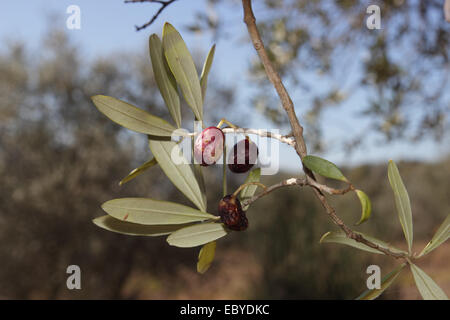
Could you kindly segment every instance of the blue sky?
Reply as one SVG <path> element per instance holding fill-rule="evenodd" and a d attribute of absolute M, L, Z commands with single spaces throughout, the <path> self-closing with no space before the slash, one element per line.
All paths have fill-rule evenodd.
<path fill-rule="evenodd" d="M 81 30 L 68 30 L 68 34 L 79 44 L 86 59 L 90 59 L 116 51 L 134 51 L 147 50 L 148 34 L 161 32 L 163 23 L 168 20 L 181 31 L 190 48 L 201 48 L 205 54 L 213 42 L 211 35 L 207 34 L 196 35 L 188 32 L 183 32 L 183 27 L 194 21 L 194 13 L 205 7 L 205 0 L 181 0 L 168 7 L 151 27 L 141 32 L 136 32 L 133 25 L 145 23 L 160 6 L 156 4 L 124 4 L 122 0 L 51 0 L 36 0 L 31 1 L 17 0 L 13 1 L 3 1 L 0 12 L 0 41 L 22 39 L 32 48 L 36 47 L 48 28 L 48 16 L 57 16 L 56 25 L 66 29 L 65 22 L 68 16 L 66 12 L 68 5 L 78 5 L 81 10 Z M 325 141 L 330 150 L 324 156 L 338 164 L 345 162 L 351 164 L 386 162 L 390 160 L 411 159 L 433 160 L 449 153 L 449 138 L 439 144 L 426 140 L 416 144 L 401 142 L 387 144 L 381 143 L 376 135 L 368 136 L 369 143 L 363 148 L 348 156 L 340 148 L 336 148 L 336 141 L 341 141 L 363 130 L 367 121 L 356 116 L 358 109 L 347 108 L 342 112 L 329 109 L 322 120 L 330 124 L 325 132 Z M 245 87 L 246 81 L 246 69 L 250 60 L 254 57 L 255 53 L 250 44 L 242 41 L 246 34 L 246 29 L 242 19 L 242 13 L 239 6 L 222 6 L 220 15 L 227 20 L 229 38 L 217 42 L 216 55 L 212 72 L 220 75 L 221 80 Z M 281 166 L 290 169 L 299 169 L 298 159 L 294 151 L 283 147 L 281 151 Z M 251 124 L 246 123 L 241 125 L 266 128 L 274 127 L 257 115 Z M 244 90 L 240 90 L 237 103 L 239 107 L 249 107 L 249 101 Z M 361 106 L 361 97 L 355 96 L 349 103 Z M 303 99 L 294 97 L 294 102 L 301 104 Z M 297 115 L 302 118 L 301 109 Z M 257 6 L 255 10 L 258 16 Z"/>

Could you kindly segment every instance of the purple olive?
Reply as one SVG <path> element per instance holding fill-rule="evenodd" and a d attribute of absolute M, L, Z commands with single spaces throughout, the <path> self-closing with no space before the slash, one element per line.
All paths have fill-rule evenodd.
<path fill-rule="evenodd" d="M 253 142 L 247 138 L 242 140 L 235 144 L 233 148 L 233 152 L 230 153 L 228 160 L 228 166 L 231 171 L 235 173 L 244 173 L 250 170 L 256 162 L 259 152 L 257 145 Z"/>
<path fill-rule="evenodd" d="M 225 138 L 222 130 L 216 127 L 209 127 L 205 129 L 199 134 L 194 144 L 194 157 L 196 162 L 203 166 L 207 166 L 215 164 L 218 159 L 222 156 L 223 151 L 223 147 Z"/>
<path fill-rule="evenodd" d="M 224 224 L 228 228 L 235 231 L 245 231 L 248 227 L 248 220 L 245 213 L 242 209 L 240 202 L 237 198 L 232 195 L 226 195 L 219 203 L 218 210 L 221 220 Z"/>

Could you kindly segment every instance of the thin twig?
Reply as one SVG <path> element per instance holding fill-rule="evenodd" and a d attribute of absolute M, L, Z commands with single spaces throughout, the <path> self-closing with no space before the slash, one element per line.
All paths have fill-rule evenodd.
<path fill-rule="evenodd" d="M 244 21 L 247 26 L 248 32 L 254 47 L 258 54 L 266 72 L 267 76 L 272 83 L 278 95 L 284 109 L 287 114 L 295 141 L 295 149 L 301 160 L 307 155 L 307 150 L 303 135 L 303 129 L 295 113 L 294 105 L 279 75 L 274 68 L 267 53 L 256 25 L 256 20 L 252 9 L 251 0 L 242 0 L 244 15 Z M 330 206 L 321 190 L 317 186 L 313 186 L 314 193 L 334 223 L 344 231 L 347 237 L 353 239 L 370 247 L 378 250 L 388 255 L 398 258 L 406 258 L 406 255 L 392 252 L 388 249 L 382 248 L 368 240 L 359 234 L 352 231 L 337 215 L 334 208 Z M 308 168 L 304 167 L 305 173 L 310 181 L 315 181 L 314 175 Z"/>
<path fill-rule="evenodd" d="M 352 185 L 344 189 L 338 189 L 332 188 L 326 185 L 321 184 L 316 181 L 309 178 L 309 177 L 305 176 L 304 178 L 289 178 L 271 186 L 267 187 L 260 193 L 248 199 L 243 202 L 245 206 L 249 205 L 262 197 L 266 196 L 266 195 L 275 190 L 283 187 L 296 185 L 299 186 L 311 186 L 331 195 L 342 195 L 346 193 L 354 190 L 354 186 Z"/>
<path fill-rule="evenodd" d="M 221 130 L 225 133 L 244 134 L 253 134 L 257 135 L 261 137 L 265 137 L 275 139 L 287 144 L 293 147 L 295 147 L 295 141 L 293 138 L 289 138 L 280 134 L 275 133 L 262 129 L 240 128 L 225 128 Z"/>
<path fill-rule="evenodd" d="M 280 188 L 288 186 L 295 186 L 293 185 L 304 186 L 306 183 L 306 179 L 290 178 L 268 187 L 264 189 L 261 193 L 257 194 L 250 198 L 242 202 L 242 206 L 245 207 L 250 205 L 257 200 L 267 195 L 273 191 Z"/>
<path fill-rule="evenodd" d="M 312 179 L 308 176 L 306 178 L 307 182 L 306 184 L 313 187 L 318 189 L 323 192 L 327 193 L 331 195 L 342 195 L 355 190 L 355 187 L 350 183 L 348 187 L 344 189 L 337 189 L 318 183 L 316 180 Z"/>
<path fill-rule="evenodd" d="M 151 3 L 157 3 L 161 5 L 161 6 L 151 19 L 150 21 L 140 26 L 135 25 L 136 31 L 139 31 L 146 28 L 152 24 L 164 10 L 165 9 L 171 4 L 178 0 L 169 0 L 165 1 L 159 0 L 126 0 L 125 3 L 142 3 L 146 2 Z"/>

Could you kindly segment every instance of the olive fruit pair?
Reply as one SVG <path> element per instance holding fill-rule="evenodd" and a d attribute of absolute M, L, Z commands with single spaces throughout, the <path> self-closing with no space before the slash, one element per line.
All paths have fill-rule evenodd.
<path fill-rule="evenodd" d="M 207 166 L 215 164 L 218 159 L 222 156 L 225 138 L 221 129 L 216 127 L 208 127 L 202 131 L 195 141 L 194 146 L 194 157 L 197 163 L 203 166 Z M 247 138 L 236 143 L 228 159 L 228 166 L 231 171 L 235 173 L 244 173 L 250 170 L 256 162 L 259 152 L 259 151 L 255 143 L 254 143 Z"/>

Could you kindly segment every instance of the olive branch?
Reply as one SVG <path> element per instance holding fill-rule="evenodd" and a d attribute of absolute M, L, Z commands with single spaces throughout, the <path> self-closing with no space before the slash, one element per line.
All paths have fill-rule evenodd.
<path fill-rule="evenodd" d="M 180 247 L 202 246 L 198 259 L 197 269 L 201 274 L 207 271 L 214 258 L 217 240 L 234 231 L 244 231 L 249 224 L 245 214 L 251 205 L 261 198 L 278 189 L 291 186 L 310 187 L 330 218 L 340 230 L 325 233 L 320 240 L 321 243 L 339 243 L 377 254 L 384 254 L 403 262 L 383 279 L 380 289 L 366 290 L 358 299 L 374 299 L 393 283 L 405 266 L 409 265 L 420 293 L 426 299 L 447 299 L 446 293 L 425 273 L 412 262 L 424 256 L 446 241 L 450 235 L 450 214 L 444 221 L 426 247 L 418 255 L 412 251 L 413 237 L 412 213 L 408 194 L 394 161 L 388 163 L 388 178 L 393 191 L 399 220 L 408 246 L 408 251 L 396 248 L 385 242 L 353 230 L 340 218 L 328 201 L 326 195 L 341 195 L 354 191 L 361 203 L 361 217 L 356 226 L 368 220 L 372 211 L 370 199 L 363 191 L 358 189 L 345 177 L 337 166 L 327 160 L 307 153 L 307 148 L 303 135 L 303 128 L 296 115 L 293 103 L 279 75 L 271 63 L 259 33 L 250 0 L 242 0 L 244 19 L 251 40 L 269 79 L 277 93 L 289 121 L 292 133 L 288 135 L 274 134 L 264 130 L 237 127 L 224 119 L 216 126 L 206 128 L 200 133 L 185 133 L 181 138 L 195 139 L 193 153 L 202 159 L 192 166 L 185 159 L 178 142 L 170 140 L 173 134 L 181 129 L 180 92 L 197 120 L 203 123 L 203 104 L 206 92 L 208 75 L 213 61 L 215 46 L 211 48 L 204 63 L 202 73 L 198 76 L 191 54 L 178 31 L 168 22 L 163 27 L 162 40 L 155 34 L 151 35 L 149 41 L 150 56 L 156 82 L 173 121 L 172 123 L 116 98 L 98 95 L 91 98 L 100 112 L 121 126 L 146 135 L 154 158 L 130 172 L 119 184 L 128 182 L 154 166 L 158 165 L 177 188 L 194 204 L 196 208 L 171 202 L 144 198 L 124 198 L 107 201 L 101 207 L 108 215 L 94 219 L 95 224 L 110 231 L 131 235 L 166 236 L 168 244 Z M 243 184 L 229 196 L 227 191 L 226 170 L 225 134 L 236 134 L 255 135 L 277 140 L 295 149 L 303 166 L 304 176 L 290 178 L 270 186 L 263 185 L 260 181 L 261 172 L 259 168 L 251 170 Z M 204 166 L 214 165 L 221 155 L 224 159 L 223 182 L 223 198 L 218 205 L 219 216 L 208 213 L 205 184 L 202 171 Z M 339 190 L 319 183 L 314 174 L 343 182 L 347 186 Z M 134 2 L 157 2 L 163 5 L 149 23 L 153 22 L 164 8 L 174 1 L 129 1 Z M 246 162 L 239 169 L 250 170 L 253 165 L 249 163 L 245 153 Z M 228 128 L 221 129 L 222 124 L 229 124 Z M 204 157 L 208 157 L 209 163 L 203 163 Z M 245 144 L 245 152 L 250 141 Z M 263 189 L 256 193 L 258 187 Z"/>

